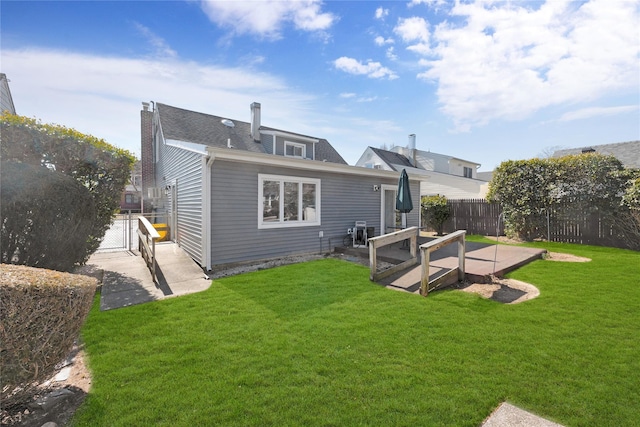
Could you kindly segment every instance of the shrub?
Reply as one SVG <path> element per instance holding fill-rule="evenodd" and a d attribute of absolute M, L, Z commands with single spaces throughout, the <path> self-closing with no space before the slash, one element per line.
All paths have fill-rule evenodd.
<path fill-rule="evenodd" d="M 127 151 L 109 144 L 103 140 L 60 125 L 44 124 L 34 119 L 6 113 L 0 116 L 0 131 L 2 135 L 2 143 L 0 147 L 0 157 L 4 161 L 28 164 L 40 167 L 45 167 L 72 178 L 87 189 L 93 198 L 95 211 L 91 232 L 87 240 L 86 253 L 82 263 L 97 249 L 106 231 L 110 227 L 114 213 L 118 212 L 121 195 L 130 176 L 131 169 L 135 161 L 135 157 Z M 70 211 L 75 206 L 68 206 Z"/>
<path fill-rule="evenodd" d="M 76 264 L 85 260 L 89 238 L 95 218 L 94 202 L 88 190 L 72 178 L 44 167 L 20 163 L 2 162 L 0 168 L 0 178 L 2 185 L 0 192 L 0 202 L 2 206 L 2 227 L 0 233 L 1 263 L 20 264 L 62 271 L 70 271 Z"/>
<path fill-rule="evenodd" d="M 550 212 L 572 216 L 579 215 L 589 215 L 596 212 L 602 217 L 614 217 L 619 213 L 620 201 L 626 187 L 626 181 L 622 164 L 614 157 L 594 153 L 566 156 L 561 158 L 508 161 L 501 163 L 496 170 L 490 183 L 487 199 L 492 202 L 501 202 L 504 211 L 506 231 L 509 236 L 530 240 L 545 236 L 546 224 L 546 214 Z"/>
<path fill-rule="evenodd" d="M 23 400 L 35 386 L 53 375 L 55 366 L 69 354 L 91 307 L 97 284 L 97 279 L 86 276 L 16 265 L 0 264 L 0 357 L 1 361 L 0 400 L 3 406 L 9 406 Z"/>
<path fill-rule="evenodd" d="M 438 235 L 443 235 L 443 226 L 446 220 L 450 217 L 451 213 L 449 206 L 448 207 L 446 196 L 437 195 L 435 196 L 423 196 L 421 199 L 421 206 L 423 210 L 423 215 L 427 219 L 427 223 L 436 230 Z"/>

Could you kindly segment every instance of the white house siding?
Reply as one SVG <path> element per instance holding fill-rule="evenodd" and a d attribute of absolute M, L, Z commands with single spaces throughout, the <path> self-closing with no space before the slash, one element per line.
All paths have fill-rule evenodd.
<path fill-rule="evenodd" d="M 448 199 L 471 199 L 484 198 L 488 190 L 488 182 L 473 179 L 432 172 L 430 172 L 428 181 L 422 183 L 421 188 L 421 195 L 434 195 L 439 194 L 444 196 Z"/>
<path fill-rule="evenodd" d="M 202 232 L 202 187 L 203 183 L 202 166 L 202 154 L 170 146 L 165 146 L 163 152 L 163 168 L 162 173 L 165 185 L 176 185 L 177 191 L 177 230 L 171 230 L 172 235 L 178 243 L 192 258 L 198 262 L 202 260 L 203 239 Z M 171 200 L 170 195 L 164 206 L 169 217 L 171 209 Z"/>
<path fill-rule="evenodd" d="M 343 240 L 347 235 L 347 229 L 354 226 L 356 221 L 366 221 L 368 227 L 374 227 L 376 236 L 380 234 L 380 215 L 381 193 L 374 190 L 374 185 L 388 184 L 397 186 L 397 180 L 309 171 L 264 165 L 216 160 L 213 165 L 211 184 L 211 242 L 212 265 L 273 258 L 299 253 L 310 253 L 343 245 Z M 266 229 L 258 229 L 258 189 L 258 174 L 268 174 L 321 179 L 321 226 Z M 419 224 L 419 183 L 412 182 L 412 194 L 416 208 L 408 216 L 409 226 Z M 319 231 L 323 231 L 323 238 L 319 238 Z"/>

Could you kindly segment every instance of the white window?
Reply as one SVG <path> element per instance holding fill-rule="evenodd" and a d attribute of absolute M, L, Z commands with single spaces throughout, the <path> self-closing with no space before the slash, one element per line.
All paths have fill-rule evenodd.
<path fill-rule="evenodd" d="M 270 228 L 312 226 L 320 225 L 320 180 L 316 179 L 284 176 L 258 174 L 259 197 L 258 228 Z"/>
<path fill-rule="evenodd" d="M 304 144 L 285 141 L 285 156 L 289 157 L 302 158 L 306 158 L 306 145 Z"/>

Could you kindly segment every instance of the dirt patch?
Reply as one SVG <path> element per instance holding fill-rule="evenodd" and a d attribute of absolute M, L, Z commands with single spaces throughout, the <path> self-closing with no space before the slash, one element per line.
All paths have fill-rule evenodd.
<path fill-rule="evenodd" d="M 517 304 L 538 297 L 540 293 L 536 287 L 530 284 L 516 280 L 493 277 L 490 283 L 476 283 L 466 282 L 455 285 L 456 289 L 466 292 L 475 293 L 485 298 L 507 304 Z"/>
<path fill-rule="evenodd" d="M 66 425 L 84 401 L 91 386 L 91 374 L 85 363 L 85 353 L 79 346 L 75 346 L 66 360 L 59 364 L 56 373 L 52 378 L 38 386 L 33 395 L 24 402 L 10 407 L 0 409 L 0 425 L 15 426 L 40 427 L 46 423 L 53 422 L 59 427 Z"/>
<path fill-rule="evenodd" d="M 524 241 L 519 239 L 510 238 L 505 236 L 483 236 L 486 238 L 500 243 L 517 244 L 524 243 Z"/>
<path fill-rule="evenodd" d="M 548 252 L 544 259 L 549 261 L 566 262 L 590 262 L 592 259 L 584 257 L 576 256 L 571 254 L 552 252 Z"/>

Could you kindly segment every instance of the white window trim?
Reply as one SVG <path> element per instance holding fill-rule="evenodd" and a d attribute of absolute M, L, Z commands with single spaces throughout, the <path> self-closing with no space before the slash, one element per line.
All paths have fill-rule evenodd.
<path fill-rule="evenodd" d="M 258 174 L 258 229 L 290 228 L 296 227 L 321 226 L 321 180 L 319 179 L 279 175 Z M 300 187 L 304 184 L 314 184 L 316 187 L 316 221 L 305 221 L 301 220 L 295 221 L 282 221 L 281 219 L 277 222 L 263 222 L 264 196 L 264 181 L 278 181 L 280 184 L 280 192 L 281 196 L 279 202 L 280 203 L 279 210 L 281 214 L 284 212 L 284 182 L 294 183 L 298 183 Z M 298 205 L 300 210 L 298 217 L 302 219 L 303 195 L 301 187 L 298 195 L 299 201 Z"/>
<path fill-rule="evenodd" d="M 291 141 L 284 141 L 284 155 L 287 157 L 305 159 L 306 157 L 306 144 L 293 142 Z M 297 147 L 302 149 L 302 156 L 297 156 L 287 155 L 287 146 Z"/>

